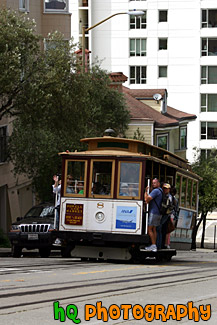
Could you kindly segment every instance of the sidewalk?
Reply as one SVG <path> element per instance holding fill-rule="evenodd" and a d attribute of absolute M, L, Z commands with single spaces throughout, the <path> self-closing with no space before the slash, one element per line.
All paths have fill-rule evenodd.
<path fill-rule="evenodd" d="M 210 249 L 217 250 L 217 210 L 216 210 L 213 212 L 208 214 L 207 216 L 205 233 L 204 246 L 205 248 Z M 199 227 L 196 240 L 198 249 L 200 247 L 202 232 L 202 230 L 203 224 L 201 223 L 200 227 Z"/>
<path fill-rule="evenodd" d="M 9 248 L 0 248 L 0 257 L 10 257 L 11 255 L 11 249 Z"/>
<path fill-rule="evenodd" d="M 22 252 L 22 254 L 23 256 L 28 255 L 29 257 L 32 256 L 32 257 L 39 256 L 39 252 L 38 249 L 30 250 L 23 249 Z M 0 257 L 12 257 L 11 254 L 11 248 L 0 248 Z M 51 256 L 54 255 L 60 256 L 60 251 L 56 250 L 52 250 L 51 252 Z"/>

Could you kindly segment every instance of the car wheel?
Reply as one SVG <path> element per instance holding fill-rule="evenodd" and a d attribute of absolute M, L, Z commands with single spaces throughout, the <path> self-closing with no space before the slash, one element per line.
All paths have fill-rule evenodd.
<path fill-rule="evenodd" d="M 12 245 L 11 251 L 12 257 L 17 257 L 17 258 L 21 257 L 22 251 L 22 247 L 16 246 L 17 245 Z"/>
<path fill-rule="evenodd" d="M 40 248 L 39 251 L 40 256 L 43 258 L 48 258 L 50 255 L 51 249 L 49 248 Z"/>

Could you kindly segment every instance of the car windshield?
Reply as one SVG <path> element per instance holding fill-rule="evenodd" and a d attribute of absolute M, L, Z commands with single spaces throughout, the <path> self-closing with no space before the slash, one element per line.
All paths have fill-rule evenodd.
<path fill-rule="evenodd" d="M 47 207 L 33 207 L 25 216 L 25 218 L 32 217 L 42 217 L 40 218 L 46 217 L 50 217 L 54 215 L 54 206 L 49 206 Z"/>

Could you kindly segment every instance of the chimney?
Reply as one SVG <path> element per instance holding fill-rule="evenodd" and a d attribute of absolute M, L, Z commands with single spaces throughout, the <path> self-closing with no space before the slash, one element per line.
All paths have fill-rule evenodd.
<path fill-rule="evenodd" d="M 115 88 L 119 91 L 122 92 L 122 84 L 127 81 L 128 78 L 121 72 L 114 72 L 109 74 L 109 77 L 111 81 L 110 87 Z"/>
<path fill-rule="evenodd" d="M 161 112 L 162 114 L 166 114 L 167 112 L 167 91 L 165 88 L 165 92 L 161 102 Z"/>
<path fill-rule="evenodd" d="M 89 64 L 89 54 L 92 52 L 87 49 L 85 49 L 85 72 L 88 72 Z M 82 65 L 82 49 L 80 49 L 75 52 L 75 53 L 77 56 L 78 62 L 80 62 L 81 67 Z"/>

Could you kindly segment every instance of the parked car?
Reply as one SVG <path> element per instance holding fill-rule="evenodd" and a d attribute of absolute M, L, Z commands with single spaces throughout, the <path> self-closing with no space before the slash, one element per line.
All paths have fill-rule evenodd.
<path fill-rule="evenodd" d="M 22 249 L 25 248 L 29 250 L 34 249 L 39 249 L 39 253 L 41 257 L 47 257 L 50 255 L 51 249 L 61 249 L 61 247 L 54 245 L 55 239 L 54 221 L 55 209 L 54 205 L 51 203 L 44 203 L 32 207 L 25 215 L 23 218 L 17 218 L 17 221 L 12 224 L 8 236 L 11 243 L 12 248 L 11 252 L 13 257 L 20 257 L 22 253 Z"/>

